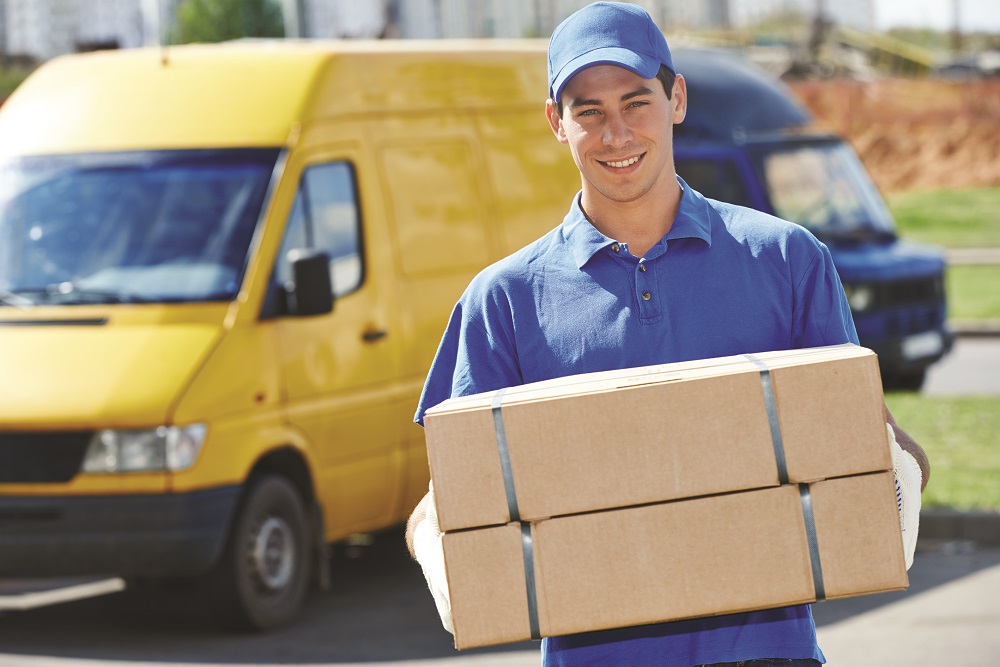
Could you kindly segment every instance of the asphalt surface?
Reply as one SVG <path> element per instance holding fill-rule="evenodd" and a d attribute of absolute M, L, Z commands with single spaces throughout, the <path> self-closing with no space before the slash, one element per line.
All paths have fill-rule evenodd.
<path fill-rule="evenodd" d="M 457 652 L 451 646 L 450 637 L 440 626 L 418 568 L 404 555 L 399 531 L 387 531 L 353 557 L 341 552 L 333 558 L 334 589 L 313 595 L 300 621 L 290 627 L 265 635 L 236 635 L 218 631 L 204 609 L 194 608 L 181 595 L 120 593 L 0 617 L 0 667 L 198 667 L 210 665 L 268 667 L 279 665 L 358 667 L 393 664 L 402 667 L 525 667 L 539 664 L 537 643 Z M 948 541 L 921 546 L 910 574 L 910 588 L 905 591 L 823 602 L 813 606 L 821 644 L 831 665 L 895 667 L 925 665 L 996 666 L 1000 648 L 1000 549 L 980 549 L 972 542 Z"/>

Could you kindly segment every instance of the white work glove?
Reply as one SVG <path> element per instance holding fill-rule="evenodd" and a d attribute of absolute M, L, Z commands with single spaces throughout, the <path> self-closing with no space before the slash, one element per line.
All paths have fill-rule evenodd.
<path fill-rule="evenodd" d="M 904 551 L 905 566 L 908 571 L 912 564 L 918 535 L 921 500 L 922 473 L 916 460 L 910 453 L 903 450 L 896 440 L 892 425 L 886 424 L 892 455 L 897 501 Z"/>
<path fill-rule="evenodd" d="M 443 626 L 449 633 L 454 634 L 450 604 L 450 598 L 443 552 L 443 534 L 440 532 L 433 495 L 432 485 L 424 519 L 418 523 L 414 530 L 414 554 L 421 567 L 429 589 L 432 594 Z"/>

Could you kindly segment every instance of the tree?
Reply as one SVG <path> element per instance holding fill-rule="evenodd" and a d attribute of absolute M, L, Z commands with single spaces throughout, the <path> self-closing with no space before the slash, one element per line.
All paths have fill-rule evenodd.
<path fill-rule="evenodd" d="M 205 42 L 216 42 L 247 37 L 284 37 L 284 27 L 281 5 L 275 0 L 183 0 L 177 11 L 177 22 L 172 41 L 176 43 Z"/>

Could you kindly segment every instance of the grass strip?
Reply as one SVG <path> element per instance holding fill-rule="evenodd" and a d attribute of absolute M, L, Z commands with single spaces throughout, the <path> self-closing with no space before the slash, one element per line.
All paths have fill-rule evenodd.
<path fill-rule="evenodd" d="M 948 301 L 949 318 L 955 320 L 976 320 L 987 319 L 1000 321 L 1000 265 L 950 265 L 947 270 L 946 289 Z"/>
<path fill-rule="evenodd" d="M 1000 188 L 966 188 L 964 189 L 916 191 L 895 194 L 888 197 L 888 204 L 898 224 L 900 235 L 906 239 L 954 248 L 1000 247 Z"/>
<path fill-rule="evenodd" d="M 923 507 L 943 507 L 965 510 L 971 509 L 1000 510 L 1000 397 L 930 397 L 914 393 L 887 393 L 885 399 L 898 424 L 925 449 L 931 464 L 931 475 L 923 497 Z"/>

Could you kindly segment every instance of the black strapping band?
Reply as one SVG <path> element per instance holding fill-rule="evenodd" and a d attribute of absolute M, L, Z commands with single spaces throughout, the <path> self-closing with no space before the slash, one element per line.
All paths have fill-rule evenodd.
<path fill-rule="evenodd" d="M 780 484 L 787 484 L 789 480 L 785 455 L 778 417 L 772 382 L 769 369 L 765 363 L 751 354 L 742 355 L 758 367 L 763 391 L 765 404 Z"/>
<path fill-rule="evenodd" d="M 492 412 L 496 438 L 507 503 L 510 517 L 510 521 L 520 521 L 519 512 L 515 489 L 510 456 L 502 415 L 501 402 L 506 388 L 502 388 L 495 393 L 492 400 Z"/>
<path fill-rule="evenodd" d="M 817 533 L 810 491 L 807 484 L 799 485 L 801 503 L 805 526 L 815 592 L 817 601 L 825 600 L 826 596 L 819 550 Z"/>
<path fill-rule="evenodd" d="M 521 524 L 522 538 L 522 550 L 525 572 L 525 576 L 528 605 L 529 626 L 532 639 L 541 639 L 538 614 L 538 609 L 533 552 L 533 544 L 530 523 L 524 522 Z"/>
<path fill-rule="evenodd" d="M 499 456 L 510 520 L 521 523 L 522 545 L 522 552 L 524 567 L 530 632 L 533 639 L 540 639 L 540 633 L 534 564 L 533 545 L 530 523 L 521 522 L 515 489 L 509 449 L 502 416 L 502 398 L 506 389 L 502 388 L 495 393 L 492 400 L 492 413 Z"/>

